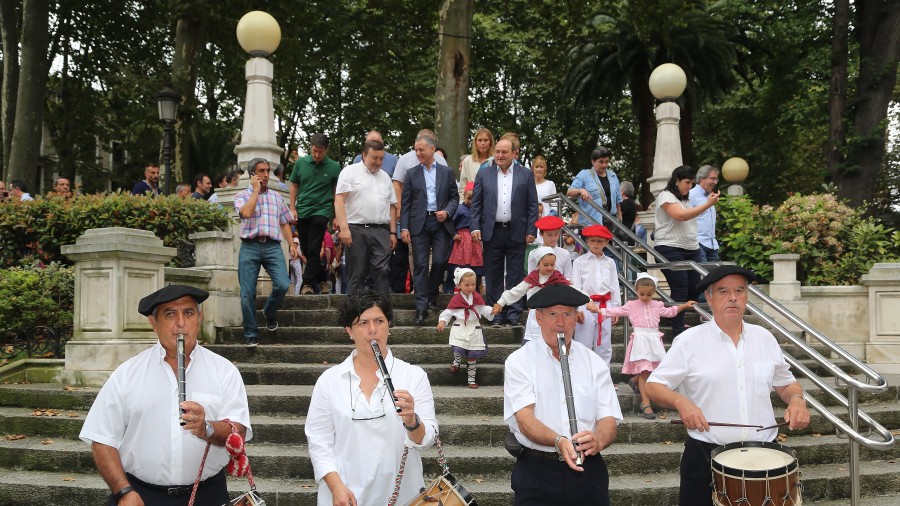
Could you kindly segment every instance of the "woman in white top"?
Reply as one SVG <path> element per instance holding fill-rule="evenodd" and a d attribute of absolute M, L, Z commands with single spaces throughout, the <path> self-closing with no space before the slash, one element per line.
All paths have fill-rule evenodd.
<path fill-rule="evenodd" d="M 476 130 L 472 145 L 472 152 L 463 159 L 461 164 L 459 180 L 460 194 L 460 200 L 462 200 L 465 186 L 467 182 L 474 181 L 480 166 L 493 155 L 494 147 L 495 142 L 492 133 L 489 129 L 483 127 Z"/>
<path fill-rule="evenodd" d="M 690 166 L 680 166 L 674 170 L 665 190 L 661 191 L 656 200 L 655 220 L 656 226 L 654 237 L 655 249 L 671 262 L 686 260 L 700 262 L 696 223 L 695 218 L 718 202 L 719 192 L 711 193 L 705 204 L 695 207 L 691 207 L 688 194 L 693 184 L 695 172 Z M 679 303 L 697 299 L 695 288 L 700 279 L 695 270 L 662 270 L 669 284 L 672 298 Z M 674 337 L 684 331 L 684 313 L 680 313 L 671 320 Z"/>
<path fill-rule="evenodd" d="M 556 187 L 553 181 L 545 179 L 548 169 L 546 160 L 543 156 L 539 155 L 533 159 L 532 166 L 532 170 L 535 182 L 539 204 L 543 206 L 541 214 L 542 217 L 550 214 L 551 208 L 549 203 L 543 202 L 543 198 L 557 193 Z"/>
<path fill-rule="evenodd" d="M 420 367 L 409 364 L 393 356 L 387 346 L 389 327 L 393 314 L 389 300 L 377 292 L 362 290 L 348 296 L 339 311 L 339 325 L 344 327 L 355 347 L 347 359 L 324 372 L 317 381 L 313 391 L 305 427 L 315 478 L 318 483 L 318 506 L 357 504 L 361 506 L 384 506 L 392 494 L 404 447 L 409 449 L 397 503 L 406 504 L 418 495 L 424 484 L 422 463 L 419 451 L 431 445 L 438 431 L 438 425 L 435 418 L 433 394 L 426 374 Z M 396 401 L 392 400 L 371 345 L 372 341 L 377 342 L 395 389 Z"/>

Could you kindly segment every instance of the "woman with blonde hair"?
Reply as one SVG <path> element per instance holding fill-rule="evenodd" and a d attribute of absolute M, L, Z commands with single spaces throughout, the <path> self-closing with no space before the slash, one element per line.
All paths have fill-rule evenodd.
<path fill-rule="evenodd" d="M 550 214 L 551 208 L 549 203 L 543 202 L 543 198 L 557 193 L 555 183 L 551 180 L 545 179 L 548 169 L 547 161 L 542 155 L 536 155 L 532 162 L 532 170 L 534 177 L 537 193 L 539 203 L 542 207 L 541 216 L 546 216 Z"/>
<path fill-rule="evenodd" d="M 491 131 L 487 128 L 481 127 L 475 133 L 472 144 L 472 152 L 463 159 L 460 168 L 460 173 L 459 177 L 460 199 L 462 200 L 465 186 L 469 182 L 474 181 L 480 166 L 493 155 L 494 147 L 495 142 Z"/>

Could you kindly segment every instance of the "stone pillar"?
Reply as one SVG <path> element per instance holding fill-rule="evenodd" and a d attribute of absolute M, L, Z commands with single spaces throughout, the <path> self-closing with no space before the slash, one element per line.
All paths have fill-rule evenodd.
<path fill-rule="evenodd" d="M 205 343 L 215 343 L 218 329 L 242 325 L 240 301 L 240 293 L 237 275 L 237 258 L 234 246 L 234 236 L 233 232 L 212 231 L 190 234 L 189 239 L 195 243 L 195 266 L 193 270 L 198 270 L 208 274 L 206 289 L 211 295 L 203 304 L 203 323 L 201 331 L 201 340 Z M 271 292 L 271 284 L 268 277 L 259 283 L 267 283 L 266 289 Z"/>
<path fill-rule="evenodd" d="M 900 263 L 880 263 L 874 265 L 867 274 L 862 277 L 861 282 L 869 290 L 869 338 L 866 347 L 866 355 L 867 363 L 878 372 L 884 374 L 900 374 Z"/>
<path fill-rule="evenodd" d="M 241 135 L 241 142 L 235 149 L 239 166 L 245 169 L 248 161 L 257 157 L 268 159 L 273 168 L 279 163 L 282 150 L 276 143 L 275 125 L 272 90 L 272 83 L 274 76 L 274 66 L 268 59 L 259 57 L 252 57 L 245 64 L 245 77 L 247 81 L 247 91 L 244 110 L 244 117 Z M 244 184 L 249 178 L 246 172 L 241 177 Z"/>
<path fill-rule="evenodd" d="M 801 284 L 797 279 L 797 263 L 801 257 L 797 254 L 775 254 L 770 256 L 774 268 L 773 279 L 768 288 L 767 294 L 804 321 L 809 321 L 809 302 L 801 300 Z M 800 329 L 768 306 L 764 306 L 764 311 L 789 330 L 799 333 Z"/>
<path fill-rule="evenodd" d="M 681 151 L 679 126 L 680 116 L 680 107 L 674 102 L 663 102 L 658 105 L 656 110 L 657 128 L 657 134 L 655 150 L 653 176 L 648 179 L 651 192 L 655 198 L 665 187 L 674 169 L 683 164 Z"/>
<path fill-rule="evenodd" d="M 74 329 L 73 338 L 66 345 L 66 366 L 61 378 L 64 383 L 88 386 L 101 386 L 114 369 L 123 362 L 152 345 L 157 339 L 147 318 L 138 313 L 137 308 L 140 299 L 164 286 L 164 265 L 176 255 L 176 249 L 163 246 L 163 241 L 148 231 L 116 227 L 89 230 L 72 245 L 62 246 L 62 252 L 75 263 Z"/>

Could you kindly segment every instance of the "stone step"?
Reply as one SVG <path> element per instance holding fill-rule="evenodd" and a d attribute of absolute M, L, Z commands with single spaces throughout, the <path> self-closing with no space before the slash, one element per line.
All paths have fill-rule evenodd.
<path fill-rule="evenodd" d="M 333 365 L 343 362 L 355 347 L 348 341 L 347 345 L 261 345 L 254 348 L 247 348 L 243 344 L 227 345 L 210 345 L 209 349 L 231 361 L 244 364 L 270 364 L 275 363 L 304 364 L 329 364 Z M 448 366 L 454 357 L 448 343 L 438 344 L 392 344 L 389 349 L 396 357 L 413 364 L 442 364 Z M 478 361 L 479 365 L 483 363 L 503 364 L 510 354 L 522 346 L 518 344 L 497 344 L 489 343 L 489 353 Z"/>
<path fill-rule="evenodd" d="M 343 328 L 335 326 L 324 326 L 322 327 L 290 327 L 280 328 L 275 332 L 269 332 L 262 326 L 259 338 L 259 344 L 263 345 L 274 344 L 344 344 L 351 343 L 350 337 Z M 447 331 L 440 334 L 433 325 L 418 327 L 396 327 L 391 330 L 389 342 L 391 345 L 398 344 L 447 344 L 449 335 Z M 488 344 L 521 344 L 524 333 L 524 327 L 486 327 L 485 332 L 485 338 Z M 230 327 L 219 330 L 217 337 L 217 344 L 244 344 L 243 329 L 239 327 Z"/>
<path fill-rule="evenodd" d="M 86 504 L 104 504 L 109 492 L 103 480 L 95 473 L 28 471 L 17 469 L 5 469 L 0 475 L 0 504 L 33 505 L 82 506 Z M 678 476 L 673 472 L 614 476 L 610 480 L 611 502 L 619 506 L 677 506 Z M 845 464 L 832 464 L 805 466 L 801 464 L 804 492 L 804 502 L 811 504 L 846 504 L 849 493 L 849 480 Z M 255 478 L 259 492 L 268 505 L 316 505 L 317 484 L 310 479 L 301 480 L 276 478 L 257 472 Z M 896 502 L 879 502 L 883 498 L 892 501 L 900 491 L 900 469 L 897 464 L 883 461 L 861 463 L 862 492 L 866 497 L 863 504 L 892 505 Z M 481 506 L 496 506 L 512 504 L 512 494 L 508 476 L 495 477 L 452 471 Z M 229 478 L 228 487 L 233 496 L 248 489 L 246 480 Z"/>

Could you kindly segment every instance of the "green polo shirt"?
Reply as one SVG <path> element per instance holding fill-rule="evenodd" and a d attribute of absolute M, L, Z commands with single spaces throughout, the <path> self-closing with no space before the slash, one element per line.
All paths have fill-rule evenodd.
<path fill-rule="evenodd" d="M 298 185 L 296 204 L 298 218 L 309 218 L 316 215 L 324 216 L 330 219 L 334 217 L 334 192 L 341 169 L 339 163 L 326 156 L 320 163 L 314 162 L 310 154 L 297 160 L 291 174 L 290 181 Z"/>

